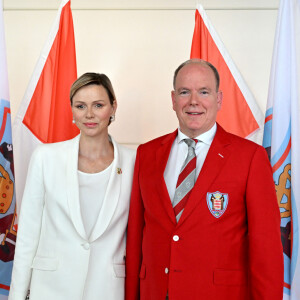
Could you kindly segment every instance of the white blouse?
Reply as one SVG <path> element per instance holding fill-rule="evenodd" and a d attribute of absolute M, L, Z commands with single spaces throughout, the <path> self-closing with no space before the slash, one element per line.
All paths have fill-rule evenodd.
<path fill-rule="evenodd" d="M 91 237 L 90 236 L 102 207 L 109 179 L 111 174 L 112 164 L 104 170 L 98 173 L 85 173 L 78 170 L 79 192 L 80 204 L 81 210 L 81 214 L 87 237 Z"/>

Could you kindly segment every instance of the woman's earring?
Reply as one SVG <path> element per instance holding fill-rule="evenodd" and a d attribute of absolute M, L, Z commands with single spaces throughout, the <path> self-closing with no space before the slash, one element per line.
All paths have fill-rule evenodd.
<path fill-rule="evenodd" d="M 75 120 L 73 118 L 72 123 L 75 124 Z"/>
<path fill-rule="evenodd" d="M 110 117 L 110 122 L 113 122 L 115 120 L 115 116 L 113 115 L 111 116 Z"/>

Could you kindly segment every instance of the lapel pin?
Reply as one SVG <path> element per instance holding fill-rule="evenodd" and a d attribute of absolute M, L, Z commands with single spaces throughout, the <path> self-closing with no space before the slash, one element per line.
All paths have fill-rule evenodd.
<path fill-rule="evenodd" d="M 118 175 L 122 174 L 122 169 L 121 168 L 117 168 L 117 174 L 120 174 Z"/>
<path fill-rule="evenodd" d="M 223 158 L 225 157 L 221 154 L 219 153 L 218 153 L 219 156 Z"/>

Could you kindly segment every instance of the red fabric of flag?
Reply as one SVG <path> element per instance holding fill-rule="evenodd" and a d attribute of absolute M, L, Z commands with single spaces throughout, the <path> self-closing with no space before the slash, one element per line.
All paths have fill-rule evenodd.
<path fill-rule="evenodd" d="M 70 1 L 63 7 L 60 18 L 59 28 L 34 92 L 23 120 L 23 122 L 32 133 L 43 143 L 57 142 L 69 139 L 77 135 L 79 132 L 78 128 L 72 123 L 72 115 L 69 97 L 70 88 L 72 84 L 77 77 L 75 44 L 74 35 L 73 23 L 70 5 Z"/>
<path fill-rule="evenodd" d="M 248 136 L 260 128 L 260 127 L 251 110 L 240 88 L 226 62 L 219 48 L 222 47 L 222 52 L 226 54 L 229 60 L 229 56 L 222 43 L 217 45 L 210 31 L 213 28 L 208 28 L 197 8 L 195 15 L 195 24 L 191 52 L 191 58 L 199 58 L 210 62 L 216 67 L 220 75 L 220 89 L 223 93 L 223 100 L 222 107 L 217 117 L 217 122 L 228 131 L 242 137 L 246 137 Z"/>

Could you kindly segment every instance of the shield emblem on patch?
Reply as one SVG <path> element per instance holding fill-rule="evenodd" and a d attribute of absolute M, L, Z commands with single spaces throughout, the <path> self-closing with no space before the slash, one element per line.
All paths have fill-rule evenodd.
<path fill-rule="evenodd" d="M 211 193 L 207 193 L 207 204 L 210 211 L 213 216 L 217 218 L 221 217 L 223 215 L 227 208 L 229 198 L 228 200 L 228 194 L 217 191 L 218 192 Z"/>

